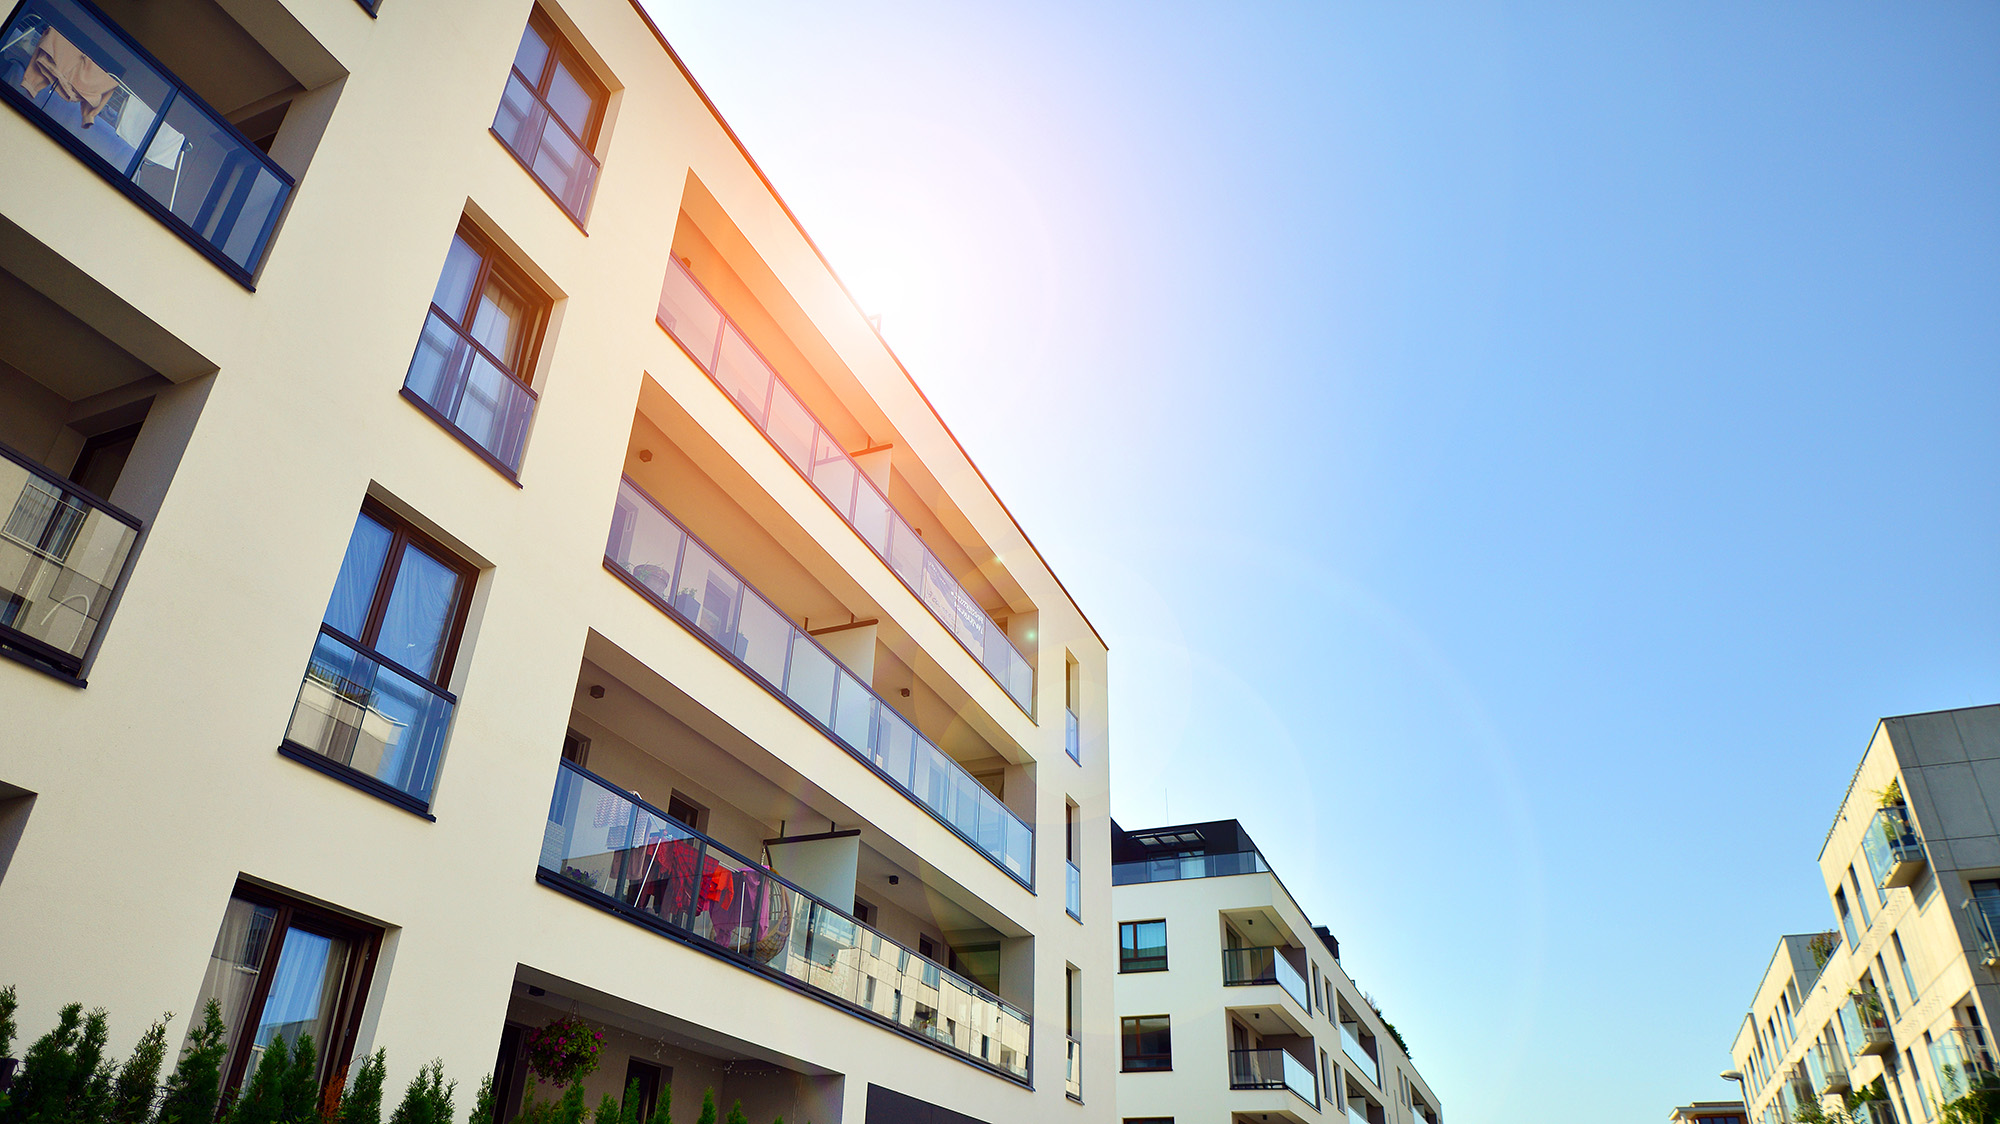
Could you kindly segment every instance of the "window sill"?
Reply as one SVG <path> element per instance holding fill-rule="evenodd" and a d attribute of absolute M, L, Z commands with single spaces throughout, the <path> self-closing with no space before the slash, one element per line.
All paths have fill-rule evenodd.
<path fill-rule="evenodd" d="M 1168 1073 L 1173 1071 L 1171 1066 L 1164 1066 L 1160 1067 L 1132 1068 L 1121 1068 L 1121 1073 L 1134 1073 L 1138 1074 L 1149 1073 Z"/>
<path fill-rule="evenodd" d="M 287 741 L 280 744 L 277 751 L 280 755 L 350 786 L 427 821 L 436 822 L 436 817 L 429 809 L 428 803 L 383 783 L 376 779 L 313 751 Z"/>
<path fill-rule="evenodd" d="M 1121 966 L 1118 974 L 1143 974 L 1168 971 L 1168 967 L 1163 965 L 1159 967 L 1134 967 L 1130 968 Z"/>

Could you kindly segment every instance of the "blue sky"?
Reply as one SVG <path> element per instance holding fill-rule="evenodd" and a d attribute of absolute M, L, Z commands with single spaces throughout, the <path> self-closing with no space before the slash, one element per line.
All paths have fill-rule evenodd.
<path fill-rule="evenodd" d="M 1878 716 L 2000 701 L 2000 440 L 2000 8 L 1990 4 L 1361 5 L 653 3 L 660 24 L 1113 647 L 1113 813 L 1127 825 L 1240 817 L 1406 1038 L 1455 1122 L 1659 1120 L 1674 1103 L 1729 1096 L 1727 1044 L 1777 936 L 1830 924 L 1813 856 Z"/>

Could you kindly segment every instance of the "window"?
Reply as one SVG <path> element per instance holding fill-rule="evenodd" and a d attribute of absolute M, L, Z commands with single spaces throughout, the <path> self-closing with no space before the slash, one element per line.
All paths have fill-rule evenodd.
<path fill-rule="evenodd" d="M 1854 869 L 1850 864 L 1847 873 L 1854 890 L 1854 901 L 1860 912 L 1862 931 L 1867 931 L 1872 925 L 1872 919 L 1864 896 L 1860 891 L 1860 883 Z"/>
<path fill-rule="evenodd" d="M 442 687 L 449 680 L 465 618 L 473 574 L 470 566 L 371 500 L 357 518 L 281 750 L 292 757 L 420 812 L 427 810 L 455 698 Z"/>
<path fill-rule="evenodd" d="M 1066 698 L 1065 727 L 1066 751 L 1073 761 L 1080 763 L 1080 672 L 1078 662 L 1066 653 L 1065 664 L 1065 692 Z"/>
<path fill-rule="evenodd" d="M 225 1089 L 238 1087 L 270 1044 L 279 1037 L 294 1045 L 302 1035 L 311 1034 L 319 1063 L 315 1084 L 323 1084 L 347 1065 L 381 934 L 380 931 L 248 884 L 239 884 L 228 904 L 195 1008 L 199 1013 L 211 999 L 218 1003 L 227 1031 L 228 1050 L 222 1071 Z"/>
<path fill-rule="evenodd" d="M 1908 996 L 1913 1003 L 1917 1002 L 1920 994 L 1899 933 L 1892 933 L 1892 943 L 1907 990 Z"/>
<path fill-rule="evenodd" d="M 1844 888 L 1838 888 L 1835 892 L 1834 898 L 1838 915 L 1848 944 L 1850 948 L 1857 946 L 1859 942 Z"/>
<path fill-rule="evenodd" d="M 1166 921 L 1162 920 L 1120 923 L 1120 972 L 1139 972 L 1163 971 L 1168 969 Z"/>
<path fill-rule="evenodd" d="M 514 60 L 491 130 L 580 228 L 584 224 L 599 167 L 594 152 L 608 99 L 607 89 L 539 7 L 532 12 Z"/>
<path fill-rule="evenodd" d="M 517 473 L 538 397 L 529 383 L 552 301 L 475 228 L 463 220 L 452 240 L 402 394 L 512 480 Z"/>
<path fill-rule="evenodd" d="M 1163 1071 L 1172 1069 L 1169 1021 L 1168 1015 L 1121 1018 L 1123 1071 Z"/>
<path fill-rule="evenodd" d="M 640 1121 L 649 1121 L 652 1117 L 664 1081 L 671 1070 L 663 1071 L 661 1066 L 636 1058 L 629 1058 L 621 1104 L 625 1112 L 625 1118 Z M 487 1122 L 474 1121 L 470 1124 L 487 1124 Z M 636 1105 L 629 1102 L 635 1097 L 637 1101 Z"/>
<path fill-rule="evenodd" d="M 587 768 L 591 740 L 573 729 L 567 729 L 563 740 L 561 758 L 583 768 Z"/>
<path fill-rule="evenodd" d="M 691 800 L 679 792 L 674 790 L 671 795 L 667 809 L 668 816 L 697 831 L 701 831 L 705 829 L 707 809 Z"/>

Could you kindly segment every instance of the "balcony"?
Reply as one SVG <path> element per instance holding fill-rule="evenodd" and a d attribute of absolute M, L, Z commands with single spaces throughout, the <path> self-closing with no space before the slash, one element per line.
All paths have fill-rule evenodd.
<path fill-rule="evenodd" d="M 1068 755 L 1074 761 L 1080 764 L 1080 721 L 1074 710 L 1065 710 L 1065 748 Z"/>
<path fill-rule="evenodd" d="M 1065 1092 L 1070 1099 L 1081 1102 L 1081 1042 L 1078 1036 L 1072 1033 L 1066 1037 L 1066 1063 Z"/>
<path fill-rule="evenodd" d="M 1922 873 L 1927 863 L 1927 856 L 1921 840 L 1915 831 L 1906 806 L 1898 804 L 1879 808 L 1863 838 L 1863 850 L 1868 864 L 1878 884 L 1885 889 L 1912 885 Z"/>
<path fill-rule="evenodd" d="M 1877 1055 L 1894 1052 L 1893 1036 L 1878 994 L 1871 990 L 1849 993 L 1849 999 L 1840 1009 L 1841 1021 L 1846 1032 L 1848 1048 L 1857 1056 Z"/>
<path fill-rule="evenodd" d="M 1030 1017 L 978 985 L 885 937 L 848 913 L 809 894 L 767 869 L 566 761 L 557 776 L 538 865 L 540 882 L 793 989 L 833 1002 L 857 1016 L 932 1044 L 970 1063 L 1025 1084 L 1029 1075 Z"/>
<path fill-rule="evenodd" d="M 1302 976 L 1278 948 L 1266 947 L 1226 948 L 1222 950 L 1224 986 L 1247 986 L 1277 984 L 1283 988 L 1309 1016 L 1312 1011 L 1310 992 Z"/>
<path fill-rule="evenodd" d="M 517 477 L 527 433 L 538 403 L 538 394 L 508 371 L 505 365 L 482 345 L 450 324 L 440 310 L 433 304 L 408 371 L 402 394 L 511 479 Z"/>
<path fill-rule="evenodd" d="M 1367 1051 L 1359 1038 L 1351 1028 L 1354 1024 L 1340 1021 L 1339 1028 L 1343 1051 L 1357 1072 L 1364 1075 L 1380 1089 L 1381 1083 L 1378 1064 L 1374 1056 Z"/>
<path fill-rule="evenodd" d="M 1258 851 L 1167 856 L 1138 861 L 1113 864 L 1113 885 L 1125 885 L 1262 872 L 1269 872 L 1270 868 Z"/>
<path fill-rule="evenodd" d="M 423 678 L 369 652 L 331 627 L 322 625 L 280 749 L 294 759 L 337 775 L 398 804 L 426 814 L 445 744 L 456 698 L 426 683 Z"/>
<path fill-rule="evenodd" d="M 1281 1048 L 1230 1050 L 1231 1088 L 1238 1090 L 1261 1089 L 1288 1089 L 1310 1105 L 1317 1106 L 1316 1086 L 1311 1068 Z"/>
<path fill-rule="evenodd" d="M 1349 1124 L 1372 1124 L 1365 1111 L 1357 1108 L 1350 1104 L 1346 1110 Z"/>
<path fill-rule="evenodd" d="M 1817 1044 L 1806 1051 L 1805 1059 L 1810 1076 L 1812 1089 L 1816 1095 L 1829 1095 L 1847 1092 L 1852 1088 L 1845 1062 Z"/>
<path fill-rule="evenodd" d="M 136 544 L 141 522 L 5 446 L 0 444 L 0 497 L 12 498 L 5 524 L 0 526 L 0 649 L 69 677 L 79 676 L 84 658 L 103 623 L 112 596 Z"/>
<path fill-rule="evenodd" d="M 29 0 L 18 7 L 0 35 L 0 97 L 237 281 L 248 287 L 265 256 L 274 228 L 291 194 L 294 179 L 119 27 L 85 0 Z"/>
<path fill-rule="evenodd" d="M 819 492 L 1030 718 L 1034 717 L 1034 667 L 839 444 L 816 419 L 681 264 L 676 259 L 669 265 L 656 318 L 771 442 Z"/>
<path fill-rule="evenodd" d="M 1983 966 L 1989 969 L 2000 969 L 2000 899 L 1975 896 L 1962 902 L 1962 908 L 1970 921 L 1979 943 L 1980 956 Z"/>
<path fill-rule="evenodd" d="M 1033 890 L 1033 830 L 960 765 L 919 733 L 914 727 L 703 545 L 629 479 L 622 482 L 606 550 L 605 567 L 801 715 L 1026 888 Z"/>
<path fill-rule="evenodd" d="M 1066 861 L 1066 895 L 1065 900 L 1066 910 L 1072 918 L 1081 921 L 1082 876 L 1079 866 L 1074 861 Z"/>

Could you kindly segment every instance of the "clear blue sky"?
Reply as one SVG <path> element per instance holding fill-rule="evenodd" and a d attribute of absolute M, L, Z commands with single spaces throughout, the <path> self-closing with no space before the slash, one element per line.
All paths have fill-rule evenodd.
<path fill-rule="evenodd" d="M 1127 825 L 1240 817 L 1314 916 L 1341 937 L 1345 963 L 1404 1033 L 1455 1122 L 1658 1121 L 1675 1102 L 1729 1096 L 1727 1044 L 1777 936 L 1830 923 L 1813 856 L 1877 716 L 2000 701 L 2000 5 L 1989 3 L 1567 5 L 1022 3 L 652 3 L 662 26 L 1113 647 L 1114 814 Z"/>

